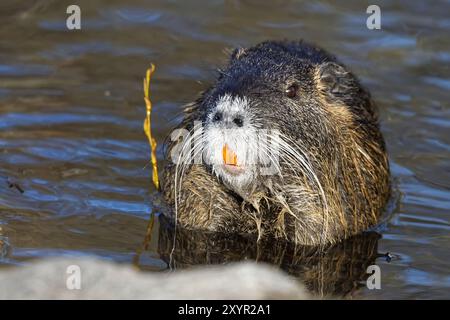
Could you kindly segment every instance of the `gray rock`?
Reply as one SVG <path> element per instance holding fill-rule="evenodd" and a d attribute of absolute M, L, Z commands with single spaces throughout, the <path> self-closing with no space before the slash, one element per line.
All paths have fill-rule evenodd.
<path fill-rule="evenodd" d="M 182 271 L 154 273 L 138 271 L 129 265 L 121 265 L 91 258 L 75 259 L 59 258 L 36 262 L 24 267 L 16 267 L 0 271 L 0 299 L 203 299 L 305 299 L 310 298 L 304 288 L 295 280 L 273 267 L 266 265 L 247 262 L 211 267 L 200 267 Z M 81 288 L 69 290 L 67 286 L 72 287 L 77 285 L 76 277 L 77 273 L 68 273 L 68 266 L 79 266 Z"/>

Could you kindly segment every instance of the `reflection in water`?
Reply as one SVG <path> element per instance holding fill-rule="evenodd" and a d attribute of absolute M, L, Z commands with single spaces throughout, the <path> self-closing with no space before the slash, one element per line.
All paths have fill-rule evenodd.
<path fill-rule="evenodd" d="M 9 249 L 9 246 L 8 239 L 2 235 L 3 231 L 1 225 L 0 226 L 0 260 L 4 259 L 7 257 Z"/>
<path fill-rule="evenodd" d="M 367 232 L 320 251 L 317 247 L 307 247 L 295 246 L 284 241 L 268 240 L 257 242 L 255 237 L 235 236 L 194 231 L 178 228 L 174 238 L 174 229 L 164 217 L 160 216 L 158 250 L 161 258 L 174 269 L 186 268 L 195 265 L 203 265 L 220 264 L 245 260 L 252 260 L 274 264 L 302 281 L 311 292 L 320 296 L 352 296 L 360 287 L 365 286 L 365 281 L 369 275 L 365 272 L 369 265 L 375 264 L 375 259 L 380 256 L 377 250 L 377 246 L 380 235 L 374 232 Z"/>

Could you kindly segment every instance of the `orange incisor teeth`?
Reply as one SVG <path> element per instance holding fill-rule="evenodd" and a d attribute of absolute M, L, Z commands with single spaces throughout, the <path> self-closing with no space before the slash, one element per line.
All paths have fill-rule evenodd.
<path fill-rule="evenodd" d="M 223 159 L 224 164 L 229 165 L 237 166 L 237 155 L 229 148 L 227 144 L 226 143 L 223 147 L 222 151 Z"/>

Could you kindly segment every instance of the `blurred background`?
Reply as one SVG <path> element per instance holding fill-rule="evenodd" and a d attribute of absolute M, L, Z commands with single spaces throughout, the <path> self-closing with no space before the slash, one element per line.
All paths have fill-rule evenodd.
<path fill-rule="evenodd" d="M 142 128 L 145 111 L 142 89 L 142 78 L 151 61 L 157 66 L 152 82 L 153 130 L 161 143 L 180 119 L 182 105 L 191 101 L 212 82 L 216 74 L 215 69 L 227 62 L 224 49 L 252 45 L 267 39 L 304 39 L 315 43 L 335 54 L 356 73 L 371 92 L 380 109 L 381 126 L 387 143 L 395 191 L 391 208 L 386 214 L 388 221 L 378 230 L 382 237 L 378 242 L 378 252 L 391 252 L 393 261 L 376 260 L 382 271 L 382 290 L 369 290 L 363 286 L 352 296 L 358 298 L 450 298 L 450 36 L 450 1 L 376 1 L 381 9 L 381 30 L 369 30 L 366 25 L 368 1 L 300 1 L 278 0 L 267 2 L 252 0 L 177 1 L 141 0 L 14 1 L 2 0 L 0 6 L 0 269 L 25 264 L 32 258 L 66 255 L 70 256 L 93 255 L 118 262 L 131 264 L 139 254 L 139 265 L 142 270 L 159 271 L 167 269 L 167 263 L 158 250 L 158 228 L 154 228 L 152 241 L 145 253 L 140 252 L 151 212 L 158 213 L 162 201 L 151 183 L 148 146 Z M 66 7 L 75 3 L 81 7 L 81 30 L 66 30 Z"/>

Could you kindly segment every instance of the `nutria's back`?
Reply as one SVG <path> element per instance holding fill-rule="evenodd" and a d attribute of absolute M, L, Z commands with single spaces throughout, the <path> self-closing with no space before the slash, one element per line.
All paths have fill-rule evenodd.
<path fill-rule="evenodd" d="M 173 135 L 169 145 L 162 187 L 167 201 L 173 206 L 178 225 L 221 232 L 257 233 L 261 236 L 272 235 L 307 245 L 327 244 L 360 232 L 375 224 L 389 197 L 389 167 L 383 139 L 379 129 L 376 111 L 369 94 L 360 84 L 356 77 L 332 56 L 321 49 L 304 42 L 271 42 L 262 43 L 252 48 L 235 50 L 227 67 L 220 71 L 217 81 L 194 102 L 185 108 L 185 118 Z"/>

